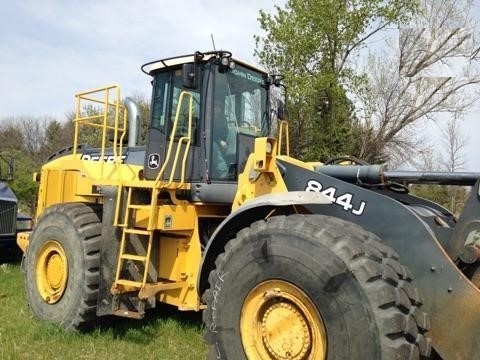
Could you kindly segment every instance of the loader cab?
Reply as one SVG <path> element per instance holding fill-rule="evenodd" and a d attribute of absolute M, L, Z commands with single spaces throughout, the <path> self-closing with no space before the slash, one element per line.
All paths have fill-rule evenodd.
<path fill-rule="evenodd" d="M 153 77 L 152 83 L 153 87 L 151 116 L 144 168 L 144 177 L 149 180 L 159 178 L 164 180 L 189 183 L 196 189 L 193 193 L 201 201 L 223 200 L 228 203 L 234 196 L 238 174 L 243 171 L 248 156 L 253 149 L 254 138 L 270 135 L 270 123 L 267 73 L 232 58 L 229 52 L 220 51 L 208 53 L 196 53 L 192 55 L 162 60 L 144 65 L 141 69 Z M 214 194 L 213 199 L 205 192 L 207 188 Z M 225 192 L 221 189 L 228 189 L 222 198 L 220 194 Z"/>

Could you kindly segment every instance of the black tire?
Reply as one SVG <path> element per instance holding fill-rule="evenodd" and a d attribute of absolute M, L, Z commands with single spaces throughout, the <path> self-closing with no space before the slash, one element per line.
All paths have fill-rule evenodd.
<path fill-rule="evenodd" d="M 285 358 L 304 359 L 417 359 L 430 356 L 430 340 L 424 336 L 430 325 L 428 315 L 418 309 L 423 304 L 419 292 L 411 285 L 412 277 L 408 269 L 398 262 L 398 255 L 389 247 L 381 243 L 379 238 L 356 225 L 336 218 L 319 215 L 291 215 L 274 217 L 257 222 L 239 232 L 235 238 L 227 243 L 224 253 L 218 256 L 215 269 L 209 275 L 209 288 L 202 299 L 208 304 L 203 316 L 206 327 L 206 339 L 209 344 L 211 357 L 218 359 L 241 359 L 250 358 L 281 359 Z M 290 332 L 282 341 L 289 342 L 288 352 L 282 353 L 284 346 L 279 344 L 282 334 L 275 340 L 269 330 L 277 334 L 278 324 L 270 320 L 275 310 L 279 316 L 275 320 L 289 316 L 293 320 L 285 328 Z M 301 316 L 304 303 L 312 303 L 312 314 L 307 311 Z M 288 289 L 300 289 L 298 299 L 289 295 Z M 313 352 L 323 341 L 326 353 Z M 310 320 L 316 313 L 321 320 L 312 325 Z M 272 290 L 275 295 L 269 295 L 268 285 L 281 287 Z M 246 356 L 245 348 L 255 347 L 261 350 L 253 350 Z M 259 299 L 262 290 L 264 298 L 251 305 L 252 299 Z M 324 334 L 324 339 L 316 339 L 312 334 Z M 296 333 L 288 330 L 296 326 L 301 331 Z M 277 310 L 281 306 L 295 310 Z M 254 330 L 248 330 L 250 322 Z"/>
<path fill-rule="evenodd" d="M 57 323 L 67 329 L 78 330 L 87 328 L 96 318 L 96 312 L 99 282 L 100 247 L 101 231 L 100 208 L 95 209 L 83 203 L 70 203 L 49 207 L 39 219 L 33 232 L 30 237 L 30 241 L 24 261 L 25 279 L 27 299 L 32 312 L 41 319 Z"/>

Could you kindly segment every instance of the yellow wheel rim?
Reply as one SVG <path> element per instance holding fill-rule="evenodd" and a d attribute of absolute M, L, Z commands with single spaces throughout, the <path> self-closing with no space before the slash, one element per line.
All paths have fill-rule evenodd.
<path fill-rule="evenodd" d="M 36 262 L 36 283 L 39 293 L 43 300 L 49 304 L 53 304 L 59 301 L 65 290 L 68 277 L 68 262 L 63 247 L 59 242 L 52 240 L 48 240 L 42 246 L 38 254 Z"/>
<path fill-rule="evenodd" d="M 325 359 L 327 346 L 326 331 L 322 320 L 315 306 L 308 296 L 299 288 L 288 282 L 280 280 L 269 280 L 261 283 L 251 290 L 244 302 L 241 313 L 240 328 L 242 343 L 248 359 L 270 359 L 274 360 L 287 359 L 295 360 L 318 359 Z"/>

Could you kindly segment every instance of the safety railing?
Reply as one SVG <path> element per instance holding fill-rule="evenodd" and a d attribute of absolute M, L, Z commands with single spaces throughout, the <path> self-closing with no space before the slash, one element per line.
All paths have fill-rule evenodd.
<path fill-rule="evenodd" d="M 182 91 L 179 97 L 174 122 L 172 128 L 169 144 L 165 160 L 157 176 L 155 181 L 157 184 L 161 182 L 164 176 L 166 170 L 170 163 L 172 163 L 170 175 L 168 181 L 164 186 L 169 187 L 173 182 L 180 157 L 182 157 L 181 162 L 180 180 L 177 184 L 177 188 L 182 188 L 185 182 L 186 165 L 192 137 L 193 113 L 193 105 L 194 97 L 190 92 Z M 186 135 L 180 137 L 178 140 L 174 141 L 178 132 L 179 126 L 179 120 L 183 103 L 185 97 L 189 97 L 188 110 L 188 116 L 187 131 Z M 173 155 L 172 153 L 175 141 L 176 142 L 177 144 Z M 182 152 L 182 145 L 183 147 L 183 155 Z"/>
<path fill-rule="evenodd" d="M 289 129 L 288 122 L 284 120 L 282 120 L 279 125 L 278 144 L 278 151 L 277 155 L 283 155 L 290 156 L 289 137 Z M 284 146 L 285 148 L 285 153 L 282 153 Z"/>
<path fill-rule="evenodd" d="M 103 166 L 105 162 L 113 162 L 117 164 L 121 163 L 123 149 L 122 148 L 127 126 L 127 113 L 125 107 L 121 102 L 120 89 L 119 85 L 110 85 L 98 88 L 76 94 L 76 104 L 74 124 L 75 124 L 73 154 L 76 155 L 78 147 L 81 143 L 86 142 L 86 145 L 99 148 L 100 176 L 103 176 Z M 107 156 L 106 152 L 107 142 L 111 142 L 113 161 L 111 156 Z"/>

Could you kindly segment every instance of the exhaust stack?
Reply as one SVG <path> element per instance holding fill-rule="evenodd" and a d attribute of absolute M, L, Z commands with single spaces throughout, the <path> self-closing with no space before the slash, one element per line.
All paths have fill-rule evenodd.
<path fill-rule="evenodd" d="M 132 98 L 128 97 L 125 100 L 125 105 L 127 109 L 129 126 L 128 133 L 128 147 L 132 147 L 136 146 L 139 142 L 139 138 L 140 118 L 137 104 L 135 102 Z"/>

